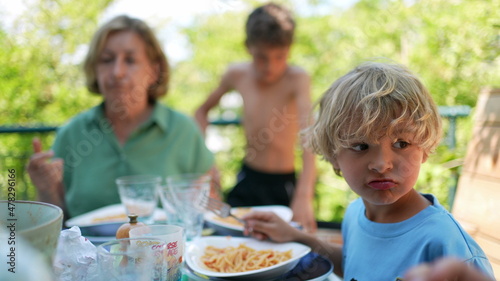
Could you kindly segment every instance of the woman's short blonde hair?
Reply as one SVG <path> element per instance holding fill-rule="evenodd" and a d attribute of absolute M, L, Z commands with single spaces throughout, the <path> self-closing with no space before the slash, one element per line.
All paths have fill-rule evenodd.
<path fill-rule="evenodd" d="M 94 93 L 101 94 L 97 79 L 97 65 L 99 57 L 108 36 L 112 33 L 120 31 L 132 31 L 138 34 L 145 42 L 147 55 L 150 61 L 159 65 L 158 80 L 150 86 L 148 90 L 148 99 L 151 104 L 166 93 L 168 88 L 169 76 L 169 67 L 168 62 L 159 42 L 151 28 L 142 20 L 123 15 L 113 18 L 102 26 L 98 30 L 94 35 L 89 47 L 87 55 L 84 61 L 84 70 L 86 77 L 86 85 L 89 91 Z"/>
<path fill-rule="evenodd" d="M 391 136 L 401 130 L 414 134 L 413 142 L 420 147 L 428 154 L 436 148 L 441 138 L 441 121 L 437 107 L 428 91 L 421 82 L 412 72 L 402 65 L 377 62 L 369 62 L 359 66 L 334 82 L 319 101 L 319 116 L 315 123 L 309 130 L 309 143 L 313 150 L 329 161 L 335 160 L 336 156 L 340 149 L 349 147 L 354 140 L 376 141 L 383 136 Z"/>

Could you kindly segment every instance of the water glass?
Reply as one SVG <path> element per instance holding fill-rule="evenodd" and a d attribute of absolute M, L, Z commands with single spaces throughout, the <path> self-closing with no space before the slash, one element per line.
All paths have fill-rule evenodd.
<path fill-rule="evenodd" d="M 138 220 L 147 224 L 151 224 L 154 223 L 154 212 L 158 202 L 157 189 L 161 182 L 161 177 L 153 175 L 135 175 L 131 176 L 126 176 L 117 178 L 116 181 L 118 188 L 121 201 L 125 207 L 127 215 L 134 214 L 138 216 Z"/>
<path fill-rule="evenodd" d="M 182 276 L 181 268 L 184 252 L 184 247 L 183 228 L 175 225 L 149 225 L 147 226 L 135 227 L 129 231 L 130 238 L 158 238 L 165 242 L 167 246 L 166 257 L 165 255 L 167 274 L 167 280 L 172 281 L 180 281 Z"/>
<path fill-rule="evenodd" d="M 102 244 L 97 247 L 97 260 L 100 278 L 104 281 L 167 281 L 165 257 L 167 250 L 167 244 L 163 240 L 156 238 L 127 238 L 123 239 L 113 240 Z"/>
<path fill-rule="evenodd" d="M 210 189 L 210 185 L 211 179 L 210 175 L 204 174 L 181 174 L 167 177 L 166 181 L 166 185 L 160 188 L 160 196 L 163 207 L 167 215 L 167 220 L 168 224 L 178 225 L 184 228 L 186 240 L 189 241 L 201 236 L 204 220 L 203 216 L 204 210 L 199 204 L 203 196 L 208 196 Z"/>

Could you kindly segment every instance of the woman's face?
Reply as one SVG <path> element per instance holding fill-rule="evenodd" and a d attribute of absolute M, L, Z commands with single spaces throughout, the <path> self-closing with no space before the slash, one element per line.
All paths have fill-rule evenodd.
<path fill-rule="evenodd" d="M 97 79 L 100 91 L 103 95 L 107 103 L 116 106 L 125 106 L 129 108 L 134 106 L 147 104 L 147 91 L 151 84 L 156 81 L 158 76 L 159 66 L 151 62 L 146 53 L 146 47 L 145 43 L 139 35 L 132 31 L 117 31 L 109 34 L 102 50 L 98 58 L 97 67 Z"/>

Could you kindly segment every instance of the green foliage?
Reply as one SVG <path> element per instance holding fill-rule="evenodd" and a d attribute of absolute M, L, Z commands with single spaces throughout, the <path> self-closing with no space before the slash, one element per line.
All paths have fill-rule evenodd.
<path fill-rule="evenodd" d="M 298 25 L 290 61 L 304 68 L 311 74 L 313 99 L 317 100 L 333 81 L 361 62 L 381 57 L 405 64 L 422 78 L 438 104 L 451 106 L 460 104 L 474 106 L 481 87 L 500 81 L 499 34 L 500 5 L 498 0 L 480 1 L 420 0 L 409 6 L 406 1 L 363 0 L 345 11 L 333 10 L 325 16 L 296 17 Z M 196 51 L 194 56 L 177 67 L 174 72 L 178 79 L 171 94 L 171 98 L 177 95 L 180 102 L 187 94 L 193 95 L 187 108 L 195 108 L 214 89 L 227 65 L 234 61 L 249 60 L 243 44 L 244 21 L 251 8 L 246 11 L 229 11 L 221 15 L 208 16 L 200 19 L 185 31 L 191 44 Z M 459 125 L 457 148 L 451 151 L 445 146 L 441 146 L 422 168 L 421 175 L 416 188 L 421 191 L 434 193 L 445 206 L 449 206 L 448 191 L 456 184 L 453 176 L 457 171 L 444 168 L 443 163 L 464 156 L 470 130 Z M 348 188 L 343 180 L 335 176 L 327 163 L 319 161 L 319 172 L 316 203 L 318 220 L 340 220 L 349 201 L 356 197 Z M 243 145 L 233 142 L 237 148 L 230 148 L 231 153 L 242 154 Z M 232 176 L 235 170 L 226 170 L 221 165 L 223 176 L 228 172 Z M 234 162 L 226 162 L 231 159 L 224 157 L 223 165 Z M 470 117 L 463 120 L 471 125 Z M 281 1 L 293 7 L 289 1 Z M 225 111 L 219 107 L 217 113 Z M 196 90 L 186 91 L 187 87 Z"/>
<path fill-rule="evenodd" d="M 7 113 L 5 124 L 22 124 L 37 123 L 60 124 L 76 113 L 98 101 L 87 93 L 83 87 L 81 70 L 79 66 L 75 67 L 71 60 L 76 54 L 80 47 L 87 44 L 96 28 L 98 18 L 101 12 L 111 1 L 94 1 L 88 4 L 82 1 L 67 0 L 63 1 L 40 1 L 33 5 L 26 14 L 22 16 L 16 24 L 18 32 L 13 32 L 7 39 L 2 47 L 5 57 L 1 62 L 8 67 L 5 75 L 0 72 L 2 79 L 0 95 L 3 101 L 1 111 Z M 15 77 L 15 79 L 4 79 L 8 77 Z"/>
<path fill-rule="evenodd" d="M 243 29 L 245 18 L 239 13 L 233 13 L 227 12 L 223 17 L 219 16 L 206 16 L 197 18 L 193 26 L 185 29 L 184 33 L 187 37 L 191 45 L 192 56 L 189 60 L 179 63 L 173 71 L 172 86 L 167 99 L 169 104 L 175 105 L 179 109 L 189 113 L 194 113 L 194 110 L 203 102 L 206 97 L 218 84 L 227 66 L 233 62 L 242 61 L 247 59 L 243 43 L 244 38 Z"/>
<path fill-rule="evenodd" d="M 77 113 L 99 102 L 101 98 L 89 95 L 84 87 L 81 68 L 70 60 L 90 39 L 97 26 L 97 22 L 101 12 L 112 1 L 87 1 L 65 0 L 61 1 L 41 0 L 34 3 L 27 12 L 18 19 L 10 34 L 0 29 L 0 63 L 0 112 L 2 112 L 2 125 L 14 125 L 35 126 L 40 124 L 51 125 L 60 125 Z M 3 190 L 7 168 L 14 168 L 18 177 L 17 190 L 17 198 L 33 200 L 36 196 L 34 188 L 30 183 L 23 169 L 32 150 L 31 141 L 35 134 L 2 134 L 0 138 L 0 167 L 3 172 L 0 175 L 0 200 L 8 194 Z M 41 139 L 44 148 L 49 148 L 53 140 L 53 135 L 37 134 Z"/>
<path fill-rule="evenodd" d="M 318 161 L 317 164 L 318 175 L 315 200 L 316 216 L 317 220 L 322 221 L 330 221 L 341 222 L 348 204 L 353 200 L 358 197 L 349 187 L 343 178 L 335 175 L 330 164 L 325 161 Z"/>
<path fill-rule="evenodd" d="M 500 39 L 499 34 L 500 2 L 496 0 L 488 1 L 450 1 L 443 0 L 431 1 L 421 0 L 412 5 L 406 5 L 404 1 L 358 1 L 355 6 L 341 14 L 336 13 L 328 16 L 301 19 L 295 49 L 303 55 L 293 57 L 295 62 L 306 67 L 313 74 L 313 84 L 320 89 L 313 92 L 317 98 L 334 80 L 360 62 L 370 59 L 382 57 L 405 64 L 422 77 L 438 104 L 443 105 L 464 104 L 474 106 L 480 87 L 499 81 L 499 65 Z"/>

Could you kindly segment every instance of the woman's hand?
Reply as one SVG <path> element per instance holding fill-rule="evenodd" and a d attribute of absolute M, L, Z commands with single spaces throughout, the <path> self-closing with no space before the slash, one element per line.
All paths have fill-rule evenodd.
<path fill-rule="evenodd" d="M 291 226 L 277 215 L 272 212 L 267 212 L 253 211 L 241 218 L 246 221 L 244 232 L 244 235 L 250 235 L 260 240 L 263 240 L 268 238 L 276 242 L 284 242 L 295 241 L 300 233 L 301 231 Z"/>
<path fill-rule="evenodd" d="M 40 140 L 36 137 L 33 141 L 34 154 L 31 157 L 27 167 L 28 173 L 33 183 L 37 189 L 40 200 L 58 205 L 62 199 L 63 159 L 51 159 L 55 154 L 51 151 L 43 152 Z"/>

